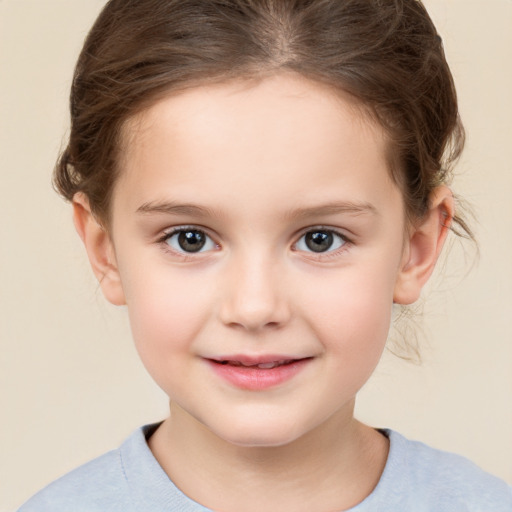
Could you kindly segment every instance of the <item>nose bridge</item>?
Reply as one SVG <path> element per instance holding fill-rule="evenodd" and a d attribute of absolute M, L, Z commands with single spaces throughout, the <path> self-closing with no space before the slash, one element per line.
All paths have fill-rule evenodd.
<path fill-rule="evenodd" d="M 229 275 L 221 309 L 222 320 L 226 325 L 239 326 L 249 330 L 257 330 L 264 327 L 276 327 L 285 323 L 289 316 L 289 306 L 286 295 L 286 291 L 282 285 L 283 270 L 279 262 L 270 252 L 246 250 L 233 257 L 228 266 L 227 271 Z"/>

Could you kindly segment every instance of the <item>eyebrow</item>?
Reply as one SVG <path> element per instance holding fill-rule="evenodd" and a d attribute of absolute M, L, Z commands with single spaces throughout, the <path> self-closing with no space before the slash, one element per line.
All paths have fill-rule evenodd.
<path fill-rule="evenodd" d="M 147 202 L 141 205 L 135 212 L 144 214 L 157 213 L 189 216 L 202 217 L 210 217 L 215 216 L 215 212 L 208 208 L 192 204 L 186 204 L 164 201 L 159 202 Z"/>
<path fill-rule="evenodd" d="M 337 214 L 351 214 L 358 215 L 365 214 L 378 215 L 379 213 L 376 207 L 370 203 L 366 202 L 358 202 L 343 201 L 339 202 L 333 202 L 322 205 L 305 208 L 299 208 L 288 213 L 286 217 L 304 219 L 304 218 L 325 216 Z"/>
<path fill-rule="evenodd" d="M 365 214 L 378 215 L 379 213 L 375 206 L 367 202 L 357 202 L 344 201 L 340 202 L 333 202 L 322 205 L 304 208 L 298 208 L 286 213 L 284 217 L 292 219 L 304 219 L 314 217 L 319 217 L 337 214 L 349 214 L 358 215 Z M 219 216 L 215 211 L 207 207 L 186 203 L 179 203 L 163 201 L 157 202 L 147 202 L 138 207 L 135 212 L 145 214 L 158 213 L 175 215 L 192 216 L 202 218 L 209 218 Z"/>

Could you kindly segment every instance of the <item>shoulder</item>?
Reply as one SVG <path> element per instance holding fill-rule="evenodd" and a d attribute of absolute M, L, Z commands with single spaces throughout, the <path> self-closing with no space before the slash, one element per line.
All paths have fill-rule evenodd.
<path fill-rule="evenodd" d="M 172 482 L 157 462 L 147 444 L 147 438 L 158 428 L 159 424 L 152 424 L 139 428 L 116 450 L 110 452 L 74 470 L 48 486 L 37 494 L 21 507 L 17 512 L 153 512 L 175 510 L 194 512 L 207 512 L 208 510 L 183 494 Z"/>
<path fill-rule="evenodd" d="M 58 512 L 62 511 L 85 512 L 105 511 L 114 512 L 129 511 L 128 486 L 124 477 L 120 452 L 119 450 L 113 450 L 81 466 L 60 478 L 46 487 L 34 496 L 20 508 L 18 512 Z"/>
<path fill-rule="evenodd" d="M 394 431 L 385 431 L 390 439 L 390 453 L 388 461 L 388 472 L 396 478 L 400 478 L 408 483 L 409 494 L 419 503 L 429 503 L 427 510 L 445 511 L 492 512 L 512 512 L 512 488 L 500 479 L 484 471 L 464 457 L 432 448 L 420 442 L 409 440 Z"/>
<path fill-rule="evenodd" d="M 119 449 L 113 450 L 77 468 L 45 487 L 23 505 L 17 512 L 69 512 L 100 512 L 128 512 L 132 510 L 130 495 L 130 487 L 125 470 L 124 452 L 128 450 L 132 451 L 144 443 L 144 428 L 135 431 L 123 444 Z"/>

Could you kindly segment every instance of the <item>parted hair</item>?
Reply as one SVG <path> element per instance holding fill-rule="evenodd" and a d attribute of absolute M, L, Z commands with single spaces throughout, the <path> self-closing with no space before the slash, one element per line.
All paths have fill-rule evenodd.
<path fill-rule="evenodd" d="M 294 72 L 306 78 L 324 83 L 355 98 L 356 102 L 383 127 L 388 138 L 388 158 L 390 173 L 403 192 L 407 214 L 410 219 L 421 218 L 428 208 L 430 194 L 434 187 L 450 181 L 452 168 L 464 145 L 464 131 L 459 118 L 456 93 L 452 76 L 444 55 L 442 41 L 422 3 L 417 0 L 109 0 L 86 38 L 75 69 L 70 100 L 71 126 L 68 144 L 59 157 L 54 173 L 54 185 L 68 201 L 78 192 L 85 193 L 96 216 L 108 227 L 112 192 L 118 175 L 123 147 L 122 129 L 128 119 L 168 94 L 192 87 L 238 79 L 262 79 L 278 72 Z M 462 217 L 455 215 L 455 231 L 471 236 L 471 232 Z"/>

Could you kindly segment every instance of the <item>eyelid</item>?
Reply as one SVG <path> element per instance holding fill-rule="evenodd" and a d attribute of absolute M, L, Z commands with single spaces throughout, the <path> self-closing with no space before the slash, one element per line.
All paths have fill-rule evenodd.
<path fill-rule="evenodd" d="M 308 233 L 313 232 L 319 232 L 323 231 L 333 233 L 339 236 L 347 242 L 352 242 L 352 237 L 348 234 L 346 229 L 343 229 L 331 226 L 325 225 L 313 225 L 299 230 L 295 236 L 297 240 Z"/>
<path fill-rule="evenodd" d="M 192 224 L 181 224 L 183 225 L 178 225 L 170 227 L 160 230 L 162 234 L 158 235 L 158 240 L 164 240 L 176 233 L 189 230 L 192 231 L 198 231 L 203 233 L 210 237 L 210 238 L 215 239 L 216 237 L 212 234 L 210 229 L 200 225 Z"/>

